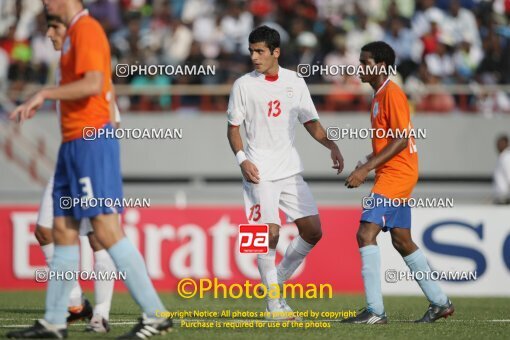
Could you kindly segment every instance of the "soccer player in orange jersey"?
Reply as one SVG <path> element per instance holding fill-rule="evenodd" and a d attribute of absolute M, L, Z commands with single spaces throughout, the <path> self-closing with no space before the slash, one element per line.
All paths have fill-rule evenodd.
<path fill-rule="evenodd" d="M 99 333 L 108 332 L 110 328 L 108 322 L 114 286 L 114 280 L 95 280 L 94 285 L 95 305 L 93 309 L 87 298 L 83 296 L 80 284 L 77 280 L 71 292 L 68 305 L 69 315 L 67 319 L 67 324 L 80 320 L 87 319 L 91 321 L 85 330 Z M 53 257 L 54 247 L 52 232 L 53 226 L 53 199 L 52 195 L 54 178 L 49 179 L 43 194 L 36 223 L 35 235 L 46 258 L 46 262 L 49 266 Z M 83 218 L 80 223 L 80 236 L 87 236 L 91 247 L 94 252 L 94 271 L 99 272 L 114 272 L 116 268 L 108 253 L 96 238 L 88 218 Z M 53 16 L 46 13 L 47 27 L 46 35 L 51 41 L 56 51 L 61 51 L 66 35 L 66 27 L 59 17 Z M 115 128 L 120 122 L 120 113 L 115 102 L 113 94 L 110 103 L 110 119 Z M 60 72 L 57 68 L 56 77 L 56 84 L 60 84 Z M 60 117 L 60 104 L 57 100 L 56 106 L 57 116 Z"/>
<path fill-rule="evenodd" d="M 119 143 L 113 133 L 113 127 L 110 121 L 110 103 L 112 95 L 110 47 L 105 33 L 99 23 L 88 14 L 80 0 L 42 0 L 49 15 L 58 16 L 67 27 L 60 63 L 61 80 L 59 86 L 44 88 L 10 114 L 10 118 L 21 122 L 34 116 L 45 100 L 60 100 L 62 142 L 59 151 L 53 186 L 53 238 L 55 244 L 48 283 L 44 318 L 37 321 L 33 327 L 7 333 L 8 338 L 67 338 L 67 304 L 74 281 L 61 279 L 64 273 L 77 272 L 79 267 L 78 231 L 80 221 L 89 218 L 97 239 L 108 252 L 118 270 L 125 273 L 125 284 L 145 314 L 129 333 L 125 334 L 121 339 L 146 338 L 167 332 L 172 326 L 172 320 L 158 317 L 159 312 L 166 310 L 159 298 L 149 278 L 143 258 L 121 229 L 118 214 L 122 212 L 122 207 L 104 205 L 70 204 L 74 201 L 85 202 L 92 200 L 122 201 L 122 178 L 120 168 L 120 154 Z M 102 129 L 108 132 L 91 140 L 83 135 L 92 128 Z"/>
<path fill-rule="evenodd" d="M 370 171 L 376 170 L 375 183 L 369 198 L 364 200 L 364 205 L 357 236 L 362 262 L 362 271 L 367 303 L 367 308 L 355 317 L 343 321 L 347 323 L 376 324 L 387 323 L 381 290 L 380 273 L 380 253 L 376 239 L 381 230 L 390 232 L 394 247 L 401 255 L 412 272 L 431 272 L 424 254 L 411 239 L 411 207 L 404 201 L 410 197 L 418 179 L 418 156 L 416 144 L 410 132 L 413 128 L 410 119 L 409 107 L 405 93 L 393 82 L 388 77 L 389 67 L 395 63 L 395 52 L 386 42 L 378 41 L 363 46 L 360 55 L 360 62 L 365 72 L 360 77 L 362 82 L 369 83 L 374 90 L 370 113 L 371 124 L 373 129 L 385 130 L 386 134 L 381 138 L 372 138 L 373 153 L 366 157 L 366 162 L 360 162 L 347 179 L 345 185 L 349 188 L 359 187 L 366 179 Z M 430 303 L 428 310 L 418 322 L 433 322 L 442 317 L 447 317 L 455 311 L 453 305 L 436 282 L 428 279 L 416 280 Z M 378 71 L 369 73 L 369 69 Z"/>

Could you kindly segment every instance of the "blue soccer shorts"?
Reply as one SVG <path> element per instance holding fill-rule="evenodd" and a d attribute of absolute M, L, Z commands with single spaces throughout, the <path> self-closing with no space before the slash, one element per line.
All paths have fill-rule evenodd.
<path fill-rule="evenodd" d="M 390 199 L 382 195 L 373 193 L 370 196 L 363 199 L 363 211 L 359 222 L 370 222 L 379 225 L 383 231 L 387 231 L 392 228 L 411 228 L 411 207 L 407 204 L 396 199 Z"/>
<path fill-rule="evenodd" d="M 53 206 L 54 216 L 72 216 L 77 220 L 94 217 L 101 214 L 121 213 L 123 208 L 121 203 L 123 199 L 122 182 L 120 167 L 120 145 L 114 133 L 100 135 L 94 140 L 77 139 L 64 143 L 60 146 L 54 179 L 53 196 Z M 113 131 L 113 127 L 109 123 L 103 128 L 108 131 Z"/>

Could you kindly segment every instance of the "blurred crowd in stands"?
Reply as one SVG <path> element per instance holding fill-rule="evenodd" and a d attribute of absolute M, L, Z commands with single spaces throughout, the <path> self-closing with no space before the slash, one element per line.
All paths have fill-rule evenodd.
<path fill-rule="evenodd" d="M 358 65 L 359 50 L 363 44 L 376 40 L 385 40 L 396 50 L 398 74 L 395 80 L 405 87 L 415 111 L 448 112 L 457 109 L 476 112 L 510 112 L 510 96 L 503 91 L 487 95 L 482 85 L 510 84 L 510 0 L 272 0 L 83 0 L 90 13 L 101 22 L 110 40 L 113 64 L 161 64 L 176 65 L 193 64 L 216 65 L 215 76 L 189 76 L 169 77 L 165 75 L 121 77 L 112 76 L 115 85 L 128 84 L 138 87 L 186 84 L 230 84 L 238 77 L 252 69 L 249 58 L 247 37 L 253 28 L 264 23 L 280 32 L 282 43 L 281 65 L 294 70 L 298 64 Z M 14 102 L 19 102 L 19 93 L 35 84 L 49 84 L 53 82 L 59 56 L 45 36 L 46 24 L 42 2 L 37 0 L 0 0 L 0 89 Z M 122 110 L 165 111 L 176 109 L 224 110 L 229 96 L 213 96 L 205 101 L 201 96 L 150 96 L 137 95 L 119 97 Z M 355 88 L 362 86 L 356 77 L 316 75 L 305 80 L 310 84 L 333 84 L 328 94 L 314 97 L 319 108 L 334 111 L 366 109 L 369 98 L 346 90 L 345 84 Z M 450 84 L 471 85 L 473 94 L 427 93 L 427 85 Z"/>

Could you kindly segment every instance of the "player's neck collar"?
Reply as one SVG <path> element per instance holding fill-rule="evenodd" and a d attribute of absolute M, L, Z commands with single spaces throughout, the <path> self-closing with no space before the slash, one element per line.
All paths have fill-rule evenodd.
<path fill-rule="evenodd" d="M 88 15 L 89 15 L 89 13 L 88 9 L 82 9 L 82 10 L 75 14 L 73 18 L 72 18 L 68 28 L 69 29 L 82 17 Z"/>
<path fill-rule="evenodd" d="M 272 75 L 266 75 L 255 70 L 256 73 L 258 77 L 263 77 L 265 81 L 273 82 L 279 79 L 279 75 L 280 67 L 278 67 L 278 72 L 276 74 Z"/>
<path fill-rule="evenodd" d="M 273 82 L 277 80 L 278 80 L 278 73 L 277 73 L 273 75 L 265 75 L 264 78 L 266 81 Z"/>
<path fill-rule="evenodd" d="M 374 94 L 374 96 L 378 94 L 387 84 L 390 80 L 390 78 L 387 78 L 382 85 L 378 88 Z"/>

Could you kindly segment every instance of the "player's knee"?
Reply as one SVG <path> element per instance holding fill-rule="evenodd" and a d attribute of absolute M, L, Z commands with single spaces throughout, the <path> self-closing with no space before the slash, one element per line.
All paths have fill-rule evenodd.
<path fill-rule="evenodd" d="M 38 225 L 36 228 L 34 233 L 37 240 L 40 245 L 46 245 L 53 242 L 52 231 L 51 229 L 45 228 Z M 48 229 L 46 230 L 43 229 Z"/>
<path fill-rule="evenodd" d="M 309 243 L 315 244 L 317 243 L 321 240 L 323 233 L 322 235 L 322 231 L 319 227 L 319 229 L 315 231 L 314 232 L 312 235 L 312 242 Z"/>
<path fill-rule="evenodd" d="M 393 246 L 399 253 L 404 254 L 410 253 L 415 247 L 414 242 L 410 239 L 405 239 L 393 238 L 392 241 Z"/>
<path fill-rule="evenodd" d="M 375 237 L 369 233 L 363 230 L 358 230 L 357 234 L 356 235 L 358 245 L 360 248 L 368 245 L 375 244 Z"/>
<path fill-rule="evenodd" d="M 58 245 L 66 245 L 77 244 L 79 239 L 79 233 L 78 231 L 79 225 L 77 221 L 69 218 L 57 217 L 54 219 L 54 223 L 52 231 L 53 241 Z"/>
<path fill-rule="evenodd" d="M 275 229 L 276 230 L 271 230 L 271 227 L 268 234 L 269 242 L 269 247 L 273 249 L 276 248 L 277 243 L 278 245 L 279 235 L 279 231 Z"/>
<path fill-rule="evenodd" d="M 94 252 L 104 249 L 104 248 L 97 238 L 94 233 L 89 233 L 88 236 L 89 241 L 90 245 Z"/>
<path fill-rule="evenodd" d="M 314 245 L 318 243 L 321 240 L 322 236 L 322 232 L 321 228 L 319 228 L 314 230 L 303 234 L 301 237 L 303 238 L 303 240 L 310 244 Z"/>

